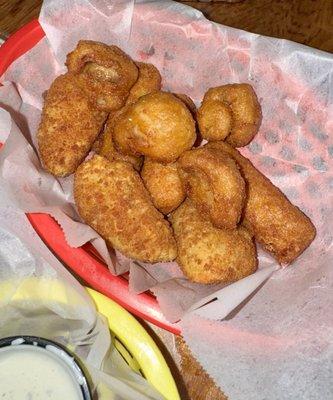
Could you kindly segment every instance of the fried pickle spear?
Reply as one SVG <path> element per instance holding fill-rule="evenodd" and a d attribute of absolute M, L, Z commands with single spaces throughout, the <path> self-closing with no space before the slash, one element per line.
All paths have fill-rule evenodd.
<path fill-rule="evenodd" d="M 163 164 L 152 160 L 146 157 L 141 173 L 141 176 L 156 208 L 164 214 L 168 214 L 179 206 L 185 198 L 185 193 L 178 171 L 176 163 Z"/>
<path fill-rule="evenodd" d="M 130 155 L 144 155 L 154 160 L 166 163 L 173 162 L 186 150 L 191 149 L 196 137 L 195 124 L 190 112 L 183 102 L 178 99 L 170 93 L 160 92 L 156 92 L 141 97 L 135 104 L 131 105 L 116 123 L 114 129 L 114 134 L 113 138 L 116 146 L 122 153 Z"/>
<path fill-rule="evenodd" d="M 172 261 L 176 256 L 177 250 L 171 227 L 161 214 L 154 207 L 138 173 L 127 162 L 115 161 L 111 162 L 103 157 L 96 155 L 91 159 L 81 164 L 75 173 L 74 186 L 74 195 L 79 214 L 85 222 L 98 232 L 106 241 L 108 245 L 118 250 L 130 258 L 151 263 L 163 261 Z"/>
<path fill-rule="evenodd" d="M 170 219 L 176 238 L 178 249 L 177 261 L 185 276 L 190 280 L 198 283 L 209 284 L 222 282 L 229 283 L 244 278 L 257 270 L 257 261 L 255 245 L 249 232 L 243 227 L 233 230 L 219 229 L 215 227 L 207 220 L 202 217 L 199 212 L 190 199 L 187 199 L 178 209 L 171 214 Z"/>
<path fill-rule="evenodd" d="M 311 221 L 299 208 L 292 204 L 280 190 L 267 178 L 254 167 L 252 163 L 229 145 L 222 142 L 211 142 L 204 147 L 217 149 L 232 156 L 239 166 L 242 174 L 247 184 L 247 199 L 244 211 L 244 223 L 254 235 L 257 241 L 282 264 L 288 264 L 293 262 L 312 242 L 316 234 L 315 228 Z"/>
<path fill-rule="evenodd" d="M 100 131 L 107 116 L 105 112 L 93 108 L 89 100 L 78 84 L 76 75 L 68 73 L 56 78 L 47 92 L 42 112 L 41 121 L 38 129 L 37 136 L 39 152 L 43 167 L 52 174 L 59 177 L 63 177 L 73 173 L 89 152 L 94 142 Z"/>
<path fill-rule="evenodd" d="M 245 200 L 245 183 L 234 160 L 228 155 L 217 150 L 204 148 L 193 149 L 186 152 L 179 158 L 178 163 L 180 174 L 182 180 L 188 196 L 194 203 L 200 212 L 208 218 L 209 218 L 213 225 L 219 228 L 234 229 L 236 228 L 241 216 Z"/>
<path fill-rule="evenodd" d="M 116 46 L 109 46 L 102 43 L 89 40 L 81 40 L 73 51 L 67 55 L 66 64 L 69 72 L 78 75 L 80 85 L 86 93 L 93 105 L 99 109 L 109 112 L 120 108 L 124 105 L 129 94 L 130 90 L 138 79 L 138 68 L 128 55 Z"/>
<path fill-rule="evenodd" d="M 209 141 L 222 140 L 226 139 L 227 142 L 234 147 L 241 147 L 249 144 L 257 133 L 259 129 L 261 121 L 261 108 L 256 95 L 251 85 L 242 83 L 244 84 L 230 84 L 209 89 L 205 95 L 201 106 L 198 111 L 198 125 L 203 138 Z"/>

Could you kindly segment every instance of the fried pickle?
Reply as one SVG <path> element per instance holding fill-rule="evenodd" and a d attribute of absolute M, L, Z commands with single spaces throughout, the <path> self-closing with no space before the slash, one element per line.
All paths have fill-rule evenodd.
<path fill-rule="evenodd" d="M 247 184 L 247 199 L 244 211 L 244 223 L 253 234 L 258 242 L 282 264 L 288 264 L 293 262 L 312 242 L 316 234 L 316 230 L 310 219 L 297 207 L 291 203 L 283 193 L 267 178 L 254 167 L 251 162 L 228 144 L 221 142 L 211 142 L 204 147 L 217 149 L 232 156 L 239 166 L 242 174 Z"/>
<path fill-rule="evenodd" d="M 128 163 L 119 161 L 109 161 L 103 157 L 96 155 L 91 159 L 82 163 L 75 173 L 74 186 L 74 196 L 78 211 L 83 220 L 100 234 L 106 241 L 108 245 L 118 250 L 127 257 L 150 263 L 173 260 L 177 254 L 177 248 L 171 227 L 161 214 L 155 209 L 139 175 Z"/>
<path fill-rule="evenodd" d="M 177 242 L 178 252 L 177 261 L 185 276 L 190 280 L 198 283 L 209 284 L 222 282 L 229 283 L 244 278 L 257 270 L 257 261 L 255 245 L 249 232 L 243 227 L 233 230 L 219 229 L 213 226 L 210 221 L 203 218 L 190 199 L 187 199 L 178 209 L 171 214 L 170 218 Z"/>
<path fill-rule="evenodd" d="M 236 228 L 241 216 L 245 200 L 245 183 L 234 160 L 230 156 L 215 149 L 209 149 L 204 147 L 187 151 L 179 158 L 178 163 L 181 178 L 188 196 L 194 203 L 200 212 L 208 218 L 214 226 L 221 228 L 232 229 Z"/>
<path fill-rule="evenodd" d="M 160 92 L 155 92 L 142 97 L 134 104 L 130 106 L 124 114 L 118 120 L 114 128 L 114 142 L 116 146 L 122 153 L 130 155 L 145 155 L 154 160 L 166 163 L 173 162 L 186 150 L 191 148 L 196 138 L 195 123 L 190 112 L 182 102 L 170 93 Z"/>
<path fill-rule="evenodd" d="M 209 89 L 205 94 L 202 105 L 200 109 L 201 115 L 201 128 L 207 124 L 212 128 L 213 119 L 215 113 L 218 125 L 214 131 L 213 137 L 216 137 L 217 129 L 230 125 L 230 115 L 231 117 L 231 129 L 229 135 L 226 136 L 224 130 L 224 136 L 227 142 L 234 147 L 243 147 L 250 143 L 258 131 L 260 126 L 262 117 L 261 112 L 261 108 L 257 98 L 256 94 L 251 85 L 242 83 L 243 84 L 230 84 Z M 212 103 L 212 101 L 222 102 L 223 106 L 219 113 L 217 109 L 216 103 Z M 211 138 L 205 129 L 207 140 L 217 140 Z M 229 107 L 229 117 L 225 117 Z M 209 113 L 203 118 L 204 111 Z M 203 137 L 205 133 L 201 132 Z"/>
<path fill-rule="evenodd" d="M 47 171 L 56 176 L 63 177 L 73 173 L 88 153 L 100 131 L 107 116 L 105 112 L 97 110 L 92 106 L 85 94 L 77 83 L 77 78 L 74 74 L 67 73 L 56 78 L 47 92 L 42 112 L 41 121 L 38 129 L 37 136 L 39 152 L 42 164 Z"/>
<path fill-rule="evenodd" d="M 142 178 L 156 208 L 164 214 L 168 214 L 179 206 L 185 198 L 185 192 L 181 182 L 176 163 L 163 164 L 152 160 L 146 157 L 141 173 Z"/>
<path fill-rule="evenodd" d="M 68 71 L 78 76 L 80 85 L 96 108 L 109 112 L 121 108 L 125 103 L 131 89 L 138 79 L 138 68 L 128 55 L 116 46 L 109 46 L 102 43 L 89 40 L 80 40 L 77 46 L 72 52 L 67 55 L 66 63 Z"/>

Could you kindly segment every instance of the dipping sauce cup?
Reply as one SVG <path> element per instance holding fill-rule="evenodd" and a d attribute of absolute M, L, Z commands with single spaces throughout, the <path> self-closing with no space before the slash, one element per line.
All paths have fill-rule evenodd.
<path fill-rule="evenodd" d="M 0 339 L 0 400 L 29 399 L 58 400 L 91 400 L 92 397 L 86 375 L 77 358 L 61 345 L 47 339 L 33 336 L 17 336 Z"/>

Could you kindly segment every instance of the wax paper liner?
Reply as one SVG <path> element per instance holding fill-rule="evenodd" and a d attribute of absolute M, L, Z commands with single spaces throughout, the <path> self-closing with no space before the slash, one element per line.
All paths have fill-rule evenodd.
<path fill-rule="evenodd" d="M 130 1 L 107 2 L 78 0 L 74 1 L 44 1 L 39 21 L 47 35 L 35 47 L 11 66 L 1 80 L 6 83 L 4 90 L 11 90 L 9 82 L 13 82 L 23 102 L 12 116 L 31 144 L 35 146 L 35 134 L 39 119 L 43 93 L 49 86 L 55 76 L 62 72 L 66 54 L 73 49 L 79 39 L 91 39 L 119 45 L 135 59 L 154 63 L 161 71 L 164 89 L 190 95 L 198 104 L 208 87 L 232 82 L 249 82 L 255 88 L 262 106 L 263 122 L 259 133 L 253 142 L 242 152 L 313 219 L 318 232 L 315 242 L 295 263 L 294 268 L 304 264 L 317 262 L 317 254 L 326 251 L 333 241 L 330 229 L 332 202 L 332 138 L 328 133 L 332 128 L 331 81 L 332 57 L 328 54 L 286 41 L 264 37 L 208 22 L 200 12 L 174 2 Z M 11 138 L 1 157 L 1 185 L 11 195 L 7 198 L 25 211 L 44 211 L 53 214 L 64 230 L 68 242 L 76 247 L 89 239 L 99 243 L 99 251 L 108 264 L 112 273 L 121 273 L 130 266 L 130 287 L 137 292 L 150 287 L 157 296 L 163 311 L 170 320 L 178 320 L 193 303 L 201 304 L 212 299 L 213 295 L 221 286 L 204 287 L 190 284 L 167 264 L 154 267 L 134 262 L 114 263 L 108 257 L 105 245 L 93 230 L 83 225 L 73 207 L 69 211 L 68 198 L 72 202 L 71 186 L 56 181 L 41 170 L 36 157 L 27 143 L 17 146 L 19 133 L 13 124 Z M 252 277 L 247 280 L 246 290 L 239 296 L 239 285 L 233 286 L 238 293 L 230 305 L 235 306 L 235 298 L 244 299 L 261 281 Z M 259 257 L 261 267 L 275 269 L 275 262 L 264 255 Z M 213 311 L 211 316 L 207 308 L 206 317 L 223 318 L 223 313 Z M 215 301 L 215 306 L 209 305 L 209 309 L 220 308 L 220 301 Z M 1 96 L 8 110 L 8 96 Z M 266 273 L 257 272 L 265 281 Z M 26 165 L 34 164 L 33 172 Z M 19 170 L 21 182 L 17 182 Z M 40 187 L 48 188 L 41 193 Z M 23 114 L 23 123 L 18 121 Z"/>
<path fill-rule="evenodd" d="M 0 337 L 20 335 L 31 335 L 45 337 L 63 344 L 78 355 L 84 362 L 93 380 L 93 390 L 107 392 L 120 399 L 146 399 L 163 399 L 141 376 L 132 371 L 115 348 L 111 339 L 107 324 L 102 316 L 97 313 L 89 295 L 48 249 L 35 232 L 22 212 L 8 207 L 1 207 L 0 213 Z M 33 279 L 34 293 L 38 293 L 38 298 L 29 292 L 18 301 L 16 295 L 29 279 Z"/>

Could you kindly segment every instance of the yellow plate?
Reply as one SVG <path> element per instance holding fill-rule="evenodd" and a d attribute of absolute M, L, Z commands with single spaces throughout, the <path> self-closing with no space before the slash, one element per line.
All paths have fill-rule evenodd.
<path fill-rule="evenodd" d="M 119 340 L 115 342 L 116 347 L 134 370 L 140 369 L 147 380 L 168 400 L 180 400 L 177 388 L 168 366 L 159 349 L 151 337 L 135 318 L 122 307 L 107 297 L 91 289 L 87 288 L 87 290 L 94 302 L 98 311 L 106 317 L 110 329 Z M 22 281 L 13 298 L 12 294 L 16 287 L 15 283 L 10 281 L 0 282 L 0 307 L 2 301 L 10 296 L 14 301 L 46 299 L 49 301 L 55 301 L 67 304 L 67 290 L 60 281 L 45 279 L 29 278 Z M 81 302 L 80 295 L 74 296 L 70 295 L 72 300 L 71 307 L 76 301 Z"/>

